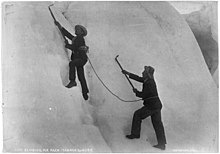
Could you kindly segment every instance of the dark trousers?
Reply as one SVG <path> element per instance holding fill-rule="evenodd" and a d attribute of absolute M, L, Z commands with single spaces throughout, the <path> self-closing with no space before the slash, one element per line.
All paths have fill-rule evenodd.
<path fill-rule="evenodd" d="M 84 61 L 81 59 L 73 59 L 75 60 L 70 61 L 69 66 L 70 67 L 69 74 L 69 78 L 70 80 L 74 80 L 75 82 L 76 74 L 75 76 L 76 72 L 76 68 L 77 70 L 77 75 L 81 85 L 82 91 L 82 93 L 87 93 L 89 92 L 86 81 L 84 73 L 84 66 L 86 63 L 86 61 Z"/>
<path fill-rule="evenodd" d="M 153 127 L 155 131 L 158 143 L 159 144 L 166 144 L 166 139 L 163 124 L 161 120 L 161 109 L 153 110 L 149 110 L 147 107 L 143 106 L 143 107 L 139 109 L 136 111 L 135 112 L 133 116 L 132 127 L 131 134 L 138 135 L 140 135 L 141 128 L 141 124 L 142 120 L 148 117 L 149 116 L 151 116 L 151 120 L 153 125 Z"/>

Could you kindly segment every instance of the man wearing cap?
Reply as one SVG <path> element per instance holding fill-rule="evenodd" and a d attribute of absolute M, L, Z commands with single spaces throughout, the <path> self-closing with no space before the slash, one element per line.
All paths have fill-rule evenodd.
<path fill-rule="evenodd" d="M 55 23 L 66 37 L 72 40 L 72 44 L 69 44 L 68 41 L 65 41 L 66 45 L 64 46 L 72 51 L 73 51 L 71 55 L 71 60 L 69 64 L 69 69 L 70 67 L 69 74 L 69 80 L 70 80 L 69 84 L 65 87 L 70 88 L 77 85 L 75 80 L 76 76 L 75 74 L 77 68 L 77 72 L 78 78 L 81 84 L 83 98 L 88 101 L 88 97 L 89 89 L 88 89 L 84 73 L 84 66 L 86 63 L 88 59 L 87 54 L 88 48 L 85 44 L 84 36 L 88 35 L 87 34 L 87 32 L 86 28 L 80 25 L 76 25 L 75 28 L 75 32 L 76 36 L 74 36 L 71 34 L 57 22 L 55 22 Z"/>
<path fill-rule="evenodd" d="M 158 143 L 158 144 L 153 147 L 158 148 L 162 150 L 165 150 L 166 139 L 163 124 L 161 118 L 161 113 L 162 105 L 160 99 L 159 99 L 157 90 L 156 85 L 153 74 L 154 74 L 154 68 L 150 66 L 146 66 L 145 65 L 143 73 L 142 71 L 142 77 L 140 77 L 125 70 L 121 72 L 127 75 L 132 79 L 137 81 L 143 83 L 143 88 L 141 92 L 134 88 L 133 90 L 137 97 L 139 97 L 143 99 L 144 100 L 143 107 L 134 112 L 132 124 L 131 133 L 132 134 L 125 136 L 129 139 L 131 139 L 140 138 L 141 124 L 142 120 L 143 120 L 148 117 L 151 116 L 151 120 L 155 131 Z"/>

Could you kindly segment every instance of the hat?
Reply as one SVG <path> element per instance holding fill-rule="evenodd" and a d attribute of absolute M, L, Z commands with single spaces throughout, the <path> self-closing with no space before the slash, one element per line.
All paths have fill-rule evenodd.
<path fill-rule="evenodd" d="M 75 29 L 78 28 L 80 28 L 83 32 L 83 36 L 86 36 L 87 35 L 87 31 L 85 27 L 81 25 L 77 25 L 76 24 Z"/>
<path fill-rule="evenodd" d="M 154 78 L 153 73 L 154 75 L 154 68 L 151 66 L 144 66 L 145 71 L 147 71 L 148 76 L 153 79 Z M 147 70 L 147 68 L 148 68 L 148 69 Z"/>

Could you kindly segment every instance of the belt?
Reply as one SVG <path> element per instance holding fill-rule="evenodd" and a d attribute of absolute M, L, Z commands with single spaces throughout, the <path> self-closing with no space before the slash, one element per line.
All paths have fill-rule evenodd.
<path fill-rule="evenodd" d="M 152 97 L 144 98 L 141 100 L 147 100 L 155 98 L 160 98 L 158 96 L 154 96 Z"/>

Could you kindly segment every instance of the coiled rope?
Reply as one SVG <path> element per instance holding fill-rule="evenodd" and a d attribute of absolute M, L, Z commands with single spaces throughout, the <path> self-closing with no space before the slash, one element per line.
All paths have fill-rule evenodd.
<path fill-rule="evenodd" d="M 99 76 L 96 71 L 92 64 L 90 59 L 89 58 L 88 56 L 88 60 L 95 74 L 104 87 L 114 96 L 121 101 L 126 102 L 135 102 L 143 100 L 144 99 L 130 100 L 125 100 L 121 98 L 111 91 L 105 84 Z"/>

